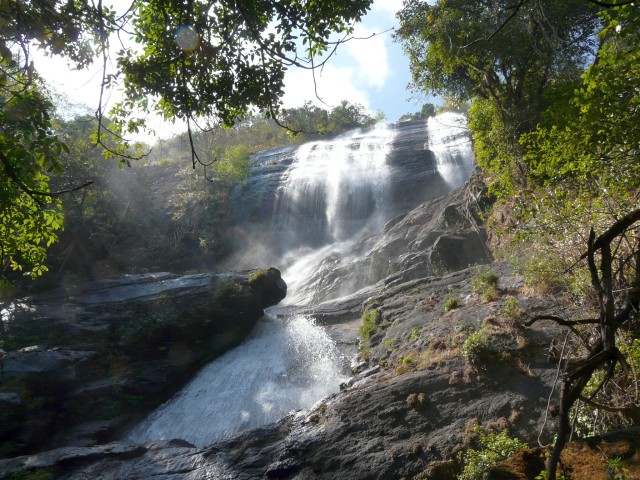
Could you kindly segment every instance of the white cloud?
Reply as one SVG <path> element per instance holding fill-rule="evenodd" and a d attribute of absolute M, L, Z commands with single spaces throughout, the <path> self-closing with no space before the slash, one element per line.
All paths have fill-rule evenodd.
<path fill-rule="evenodd" d="M 380 11 L 388 13 L 394 15 L 401 9 L 403 4 L 403 0 L 375 0 L 372 6 L 372 11 Z"/>
<path fill-rule="evenodd" d="M 385 40 L 383 35 L 359 24 L 354 31 L 354 39 L 345 44 L 348 54 L 352 56 L 356 63 L 355 68 L 355 76 L 357 80 L 366 86 L 381 88 L 385 83 L 390 74 L 387 51 Z"/>
<path fill-rule="evenodd" d="M 299 69 L 292 69 L 287 72 L 285 79 L 285 94 L 283 99 L 285 107 L 299 107 L 307 100 L 323 108 L 331 108 L 336 106 L 343 100 L 361 104 L 368 110 L 370 103 L 363 89 L 359 88 L 354 77 L 355 72 L 353 68 L 338 67 L 328 64 L 321 70 L 315 71 L 318 99 L 314 90 L 313 72 L 307 70 Z"/>

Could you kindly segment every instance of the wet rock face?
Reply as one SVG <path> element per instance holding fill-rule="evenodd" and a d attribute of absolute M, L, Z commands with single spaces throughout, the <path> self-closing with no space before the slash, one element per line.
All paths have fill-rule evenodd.
<path fill-rule="evenodd" d="M 432 275 L 441 275 L 466 268 L 471 265 L 490 262 L 490 255 L 485 246 L 486 235 L 483 227 L 476 217 L 478 206 L 475 199 L 483 187 L 477 183 L 471 182 L 464 186 L 434 200 L 422 204 L 405 214 L 399 215 L 388 222 L 380 234 L 366 237 L 345 253 L 334 253 L 323 260 L 303 289 L 314 302 L 323 302 L 380 282 L 389 286 Z"/>
<path fill-rule="evenodd" d="M 366 369 L 345 384 L 341 392 L 326 399 L 310 411 L 295 413 L 276 423 L 203 448 L 197 448 L 182 442 L 155 442 L 138 447 L 125 442 L 91 448 L 61 449 L 44 454 L 0 461 L 0 476 L 35 464 L 62 472 L 70 479 L 93 478 L 202 478 L 233 479 L 280 478 L 294 480 L 328 480 L 421 478 L 421 473 L 442 467 L 442 472 L 430 478 L 452 480 L 451 466 L 444 461 L 454 456 L 467 440 L 470 422 L 509 428 L 512 434 L 533 442 L 542 428 L 547 399 L 556 375 L 556 366 L 547 362 L 545 353 L 552 338 L 562 332 L 555 324 L 537 324 L 535 328 L 516 331 L 522 342 L 518 349 L 504 348 L 504 356 L 496 355 L 474 368 L 456 351 L 456 338 L 464 332 L 482 328 L 495 322 L 508 295 L 515 295 L 526 311 L 541 313 L 556 307 L 551 303 L 517 294 L 523 279 L 513 273 L 509 264 L 493 264 L 493 268 L 500 279 L 501 298 L 489 304 L 472 295 L 470 280 L 475 271 L 469 269 L 439 277 L 424 277 L 391 287 L 380 285 L 369 290 L 369 297 L 353 296 L 360 305 L 374 302 L 381 313 L 381 330 L 370 338 L 370 355 Z M 336 300 L 333 308 L 326 306 L 321 315 L 325 323 L 358 321 L 360 313 L 352 308 L 352 298 Z M 461 305 L 446 313 L 444 307 L 448 295 L 458 295 Z M 544 439 L 552 438 L 550 417 Z M 414 357 L 408 365 L 401 361 L 401 357 Z"/>
<path fill-rule="evenodd" d="M 7 456 L 59 445 L 84 446 L 106 441 L 122 432 L 129 424 L 164 401 L 202 365 L 242 342 L 266 307 L 276 304 L 286 296 L 286 286 L 277 268 L 248 271 L 241 274 L 176 276 L 168 273 L 133 275 L 87 283 L 77 287 L 45 293 L 35 297 L 1 305 L 5 351 L 0 351 L 0 405 L 4 407 L 0 413 L 0 455 Z"/>

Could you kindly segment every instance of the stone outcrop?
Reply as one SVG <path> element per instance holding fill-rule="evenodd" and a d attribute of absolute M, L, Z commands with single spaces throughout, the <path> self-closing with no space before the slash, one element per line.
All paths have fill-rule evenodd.
<path fill-rule="evenodd" d="M 272 268 L 235 274 L 204 274 L 181 276 L 165 273 L 127 276 L 94 282 L 42 294 L 2 305 L 4 351 L 0 352 L 0 455 L 6 456 L 63 445 L 86 446 L 114 439 L 133 422 L 164 401 L 190 378 L 199 367 L 243 341 L 267 306 L 275 305 L 286 296 L 286 286 L 278 270 Z"/>
<path fill-rule="evenodd" d="M 303 295 L 315 303 L 326 301 L 380 282 L 384 285 L 391 286 L 427 276 L 440 275 L 490 261 L 490 254 L 485 246 L 486 233 L 478 218 L 481 207 L 483 187 L 477 179 L 473 179 L 464 186 L 438 198 L 422 204 L 405 214 L 400 215 L 387 222 L 382 233 L 364 238 L 345 253 L 336 252 L 326 257 L 303 288 Z"/>
<path fill-rule="evenodd" d="M 474 423 L 508 429 L 521 438 L 533 441 L 541 430 L 546 441 L 551 437 L 552 418 L 544 425 L 544 412 L 556 371 L 546 360 L 545 353 L 551 340 L 562 331 L 553 324 L 536 324 L 535 328 L 525 329 L 504 320 L 500 314 L 508 295 L 513 295 L 528 313 L 548 312 L 552 306 L 539 299 L 529 298 L 521 292 L 522 278 L 514 274 L 508 264 L 493 264 L 492 269 L 499 277 L 499 299 L 486 303 L 472 293 L 470 282 L 475 270 L 468 269 L 442 276 L 429 276 L 392 286 L 379 285 L 368 290 L 368 299 L 360 294 L 326 304 L 320 315 L 327 328 L 348 324 L 359 325 L 360 309 L 375 307 L 380 313 L 379 331 L 371 336 L 367 363 L 359 367 L 364 370 L 344 385 L 343 390 L 307 411 L 294 413 L 277 423 L 204 448 L 197 448 L 182 441 L 156 442 L 137 446 L 124 442 L 93 448 L 61 449 L 43 454 L 0 461 L 0 475 L 36 466 L 50 468 L 62 478 L 201 478 L 234 479 L 280 478 L 301 480 L 318 479 L 380 479 L 421 478 L 422 473 L 432 470 L 463 448 Z M 496 339 L 495 348 L 480 365 L 471 365 L 459 352 L 459 340 L 464 332 L 490 327 Z M 458 308 L 445 313 L 445 304 L 450 295 L 458 296 L 461 302 Z M 455 478 L 450 464 L 448 474 L 431 477 L 446 480 Z M 358 310 L 350 306 L 356 302 L 361 306 Z M 351 330 L 352 344 L 356 333 Z"/>

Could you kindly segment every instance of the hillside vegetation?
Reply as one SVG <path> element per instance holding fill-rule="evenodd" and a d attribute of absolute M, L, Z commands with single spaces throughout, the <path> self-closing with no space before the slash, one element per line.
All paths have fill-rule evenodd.
<path fill-rule="evenodd" d="M 638 237 L 640 170 L 639 104 L 640 10 L 633 2 L 559 1 L 546 0 L 531 2 L 441 0 L 432 5 L 418 0 L 406 2 L 400 14 L 401 27 L 397 35 L 410 59 L 415 89 L 446 95 L 454 101 L 470 100 L 469 120 L 478 165 L 497 203 L 487 214 L 495 253 L 498 258 L 516 258 L 537 294 L 567 297 L 591 312 L 579 319 L 560 313 L 551 320 L 572 329 L 561 355 L 563 368 L 558 439 L 543 477 L 555 479 L 559 455 L 571 430 L 590 435 L 637 423 L 640 401 L 637 380 L 639 321 L 637 316 L 640 282 L 640 245 Z"/>

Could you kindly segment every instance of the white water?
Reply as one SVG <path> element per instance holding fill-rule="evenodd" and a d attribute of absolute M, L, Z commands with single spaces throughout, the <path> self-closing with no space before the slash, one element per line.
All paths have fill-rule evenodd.
<path fill-rule="evenodd" d="M 344 363 L 334 343 L 324 330 L 302 315 L 285 320 L 265 316 L 242 345 L 228 352 L 204 367 L 185 388 L 130 432 L 129 439 L 138 442 L 162 439 L 181 438 L 197 446 L 204 446 L 239 432 L 274 422 L 293 410 L 310 407 L 323 398 L 339 389 L 339 384 L 348 378 L 343 374 Z"/>
<path fill-rule="evenodd" d="M 349 361 L 342 358 L 336 346 L 324 330 L 305 317 L 297 316 L 287 319 L 277 319 L 266 315 L 243 344 L 204 367 L 185 388 L 130 432 L 129 439 L 140 442 L 162 439 L 181 438 L 201 447 L 246 430 L 274 422 L 293 410 L 308 408 L 335 391 L 346 378 L 345 371 Z M 314 243 L 299 242 L 278 264 L 285 268 L 282 276 L 290 285 L 286 303 L 305 301 L 303 297 L 296 297 L 296 285 L 303 285 L 321 261 L 329 262 L 332 254 L 344 252 L 366 233 L 380 230 L 384 224 L 390 181 L 386 159 L 396 133 L 386 125 L 364 133 L 356 132 L 328 142 L 314 142 L 300 147 L 279 191 L 272 228 L 306 239 L 323 236 Z M 464 117 L 457 114 L 444 114 L 428 121 L 429 142 L 424 146 L 434 152 L 440 173 L 451 188 L 464 183 L 473 168 L 471 148 Z"/>
<path fill-rule="evenodd" d="M 374 128 L 363 133 L 358 130 L 331 140 L 306 143 L 299 147 L 294 161 L 286 174 L 286 178 L 279 190 L 274 211 L 274 228 L 283 228 L 297 235 L 329 235 L 328 242 L 341 241 L 351 237 L 363 228 L 384 222 L 383 211 L 388 202 L 389 170 L 386 159 L 396 132 L 386 124 L 379 124 Z"/>
<path fill-rule="evenodd" d="M 447 112 L 434 117 L 430 117 L 427 122 L 428 142 L 425 146 L 434 153 L 437 163 L 439 172 L 450 187 L 455 188 L 463 184 L 469 177 L 474 167 L 472 146 L 468 132 L 466 117 L 457 113 Z"/>

